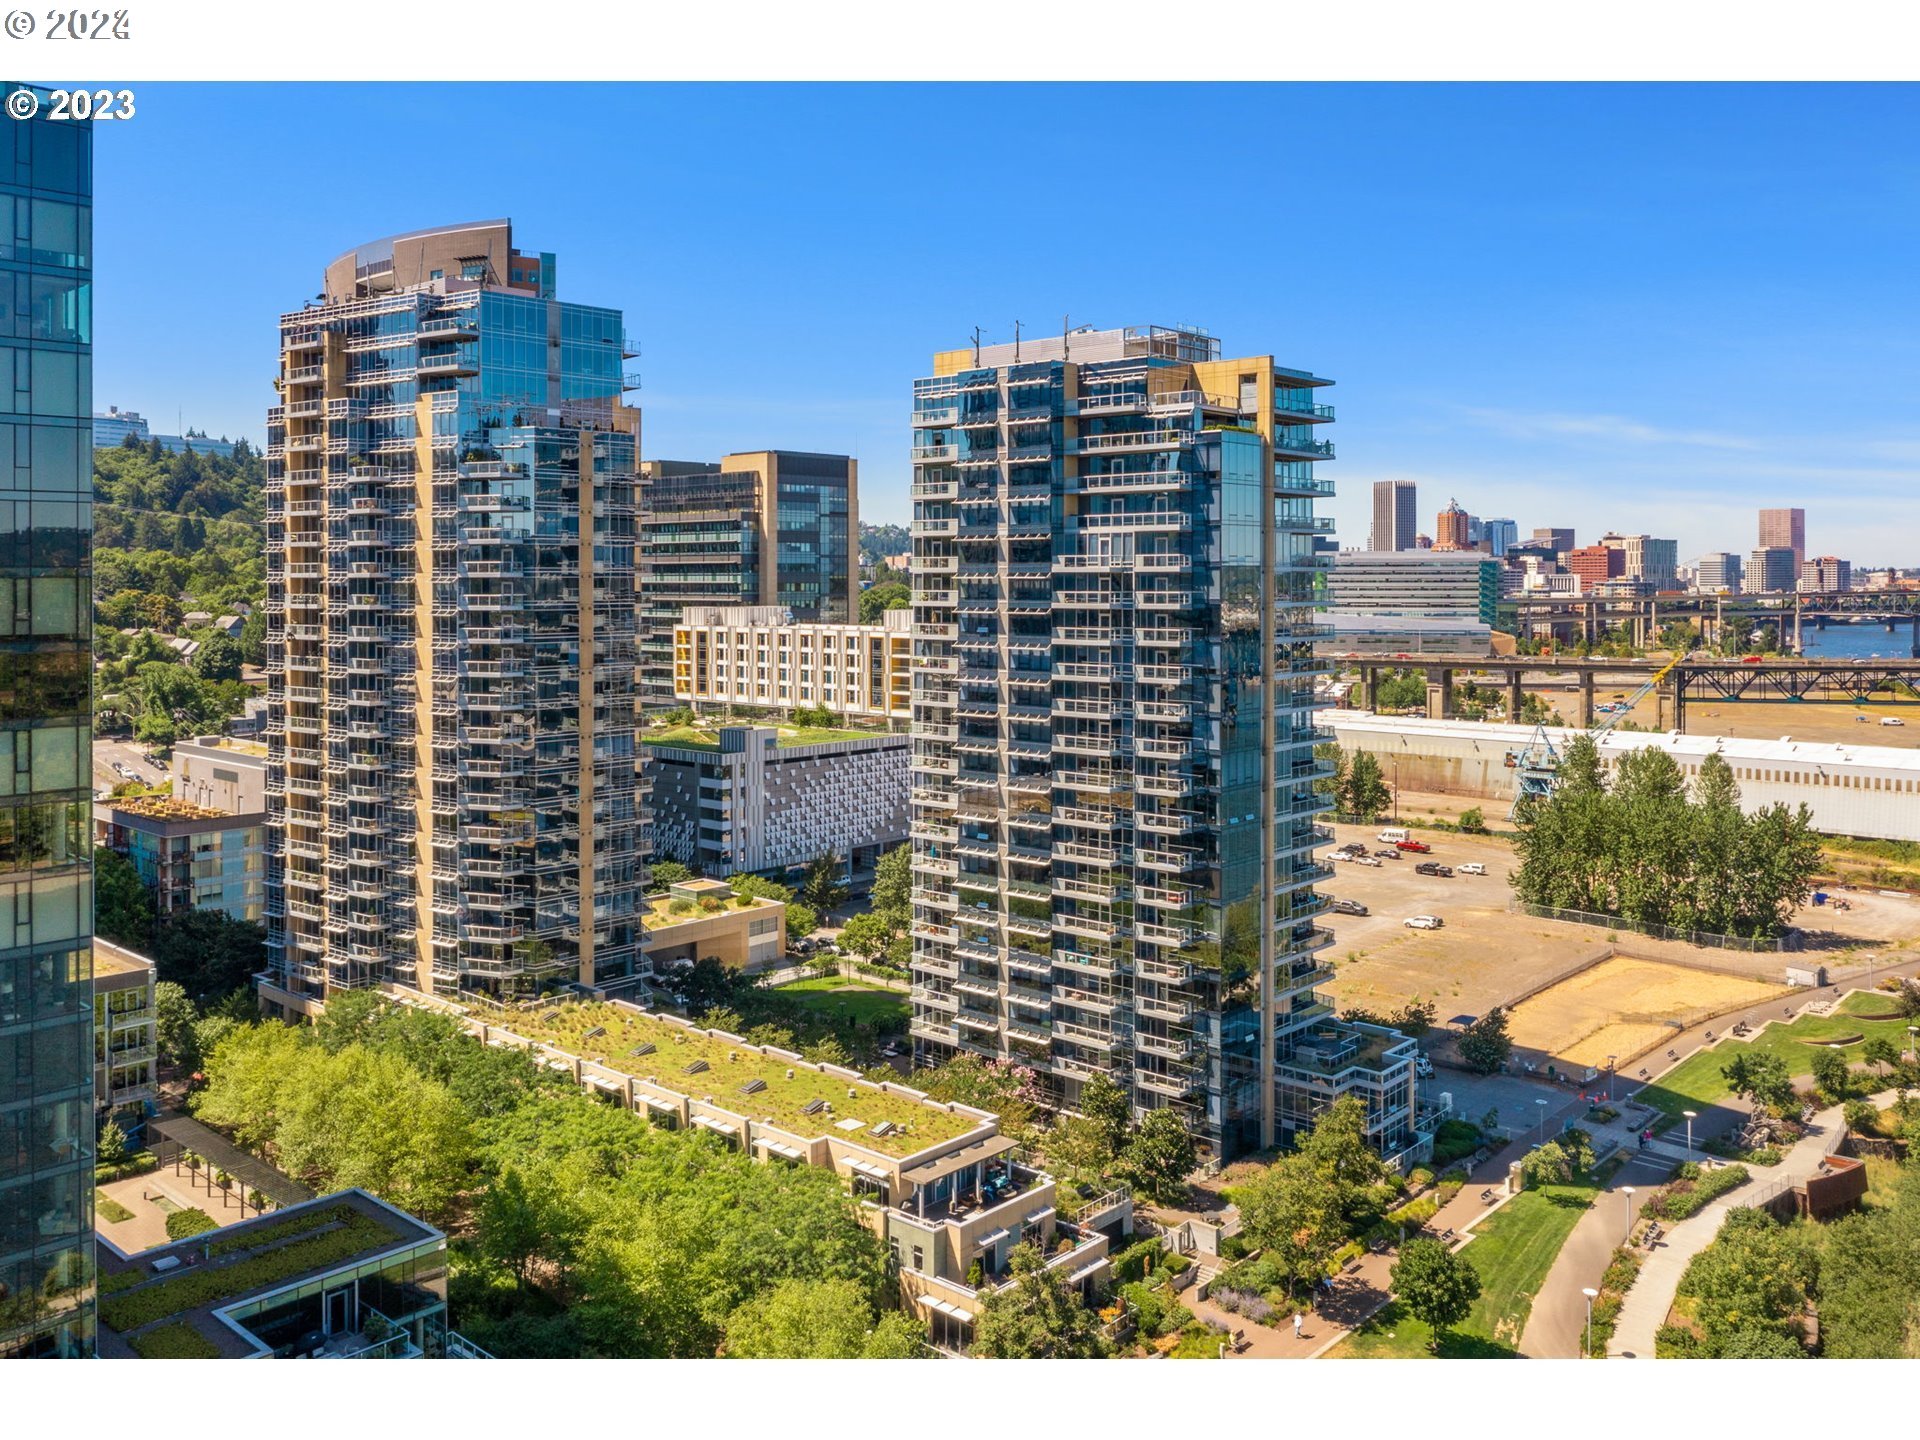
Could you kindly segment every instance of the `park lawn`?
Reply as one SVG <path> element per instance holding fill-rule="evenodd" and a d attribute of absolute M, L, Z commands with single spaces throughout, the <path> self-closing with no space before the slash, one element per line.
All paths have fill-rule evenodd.
<path fill-rule="evenodd" d="M 1789 1025 L 1772 1024 L 1753 1041 L 1730 1041 L 1694 1054 L 1656 1082 L 1641 1089 L 1634 1098 L 1660 1112 L 1671 1123 L 1687 1108 L 1701 1110 L 1730 1098 L 1730 1091 L 1721 1071 L 1739 1049 L 1752 1048 L 1779 1055 L 1795 1078 L 1809 1076 L 1814 1052 L 1809 1043 L 1855 1035 L 1864 1040 L 1879 1035 L 1903 1046 L 1907 1040 L 1905 1019 L 1870 1020 L 1859 1014 L 1876 1014 L 1888 1008 L 1886 998 L 1866 991 L 1848 995 L 1837 1012 L 1826 1016 L 1803 1016 Z M 1854 1044 L 1842 1052 L 1857 1063 L 1859 1046 Z"/>
<path fill-rule="evenodd" d="M 808 978 L 776 987 L 776 993 L 789 996 L 823 1020 L 844 1019 L 870 1025 L 876 1021 L 894 1019 L 904 1025 L 911 1017 L 911 1004 L 906 993 L 836 976 Z"/>
<path fill-rule="evenodd" d="M 1468 1318 L 1448 1336 L 1439 1358 L 1514 1358 L 1535 1296 L 1570 1233 L 1598 1193 L 1603 1180 L 1596 1180 L 1525 1191 L 1489 1218 L 1460 1253 L 1472 1263 L 1481 1280 L 1481 1294 Z M 1328 1358 L 1429 1358 L 1432 1331 L 1395 1300 L 1332 1351 Z"/>

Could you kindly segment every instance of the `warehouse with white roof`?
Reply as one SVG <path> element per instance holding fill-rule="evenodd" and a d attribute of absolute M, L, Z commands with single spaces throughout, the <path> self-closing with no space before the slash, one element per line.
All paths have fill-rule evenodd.
<path fill-rule="evenodd" d="M 1629 750 L 1654 746 L 1668 751 L 1690 779 L 1708 754 L 1719 753 L 1732 768 L 1748 811 L 1778 803 L 1809 806 L 1815 827 L 1824 833 L 1870 839 L 1920 840 L 1920 750 L 1814 742 L 1613 731 L 1600 742 L 1601 756 L 1609 763 Z M 1320 721 L 1348 754 L 1364 750 L 1376 756 L 1389 783 L 1408 790 L 1468 797 L 1506 804 L 1514 794 L 1513 758 L 1533 739 L 1533 727 L 1378 715 L 1357 709 L 1324 711 Z M 1552 728 L 1547 732 L 1557 747 L 1569 743 L 1579 732 Z"/>

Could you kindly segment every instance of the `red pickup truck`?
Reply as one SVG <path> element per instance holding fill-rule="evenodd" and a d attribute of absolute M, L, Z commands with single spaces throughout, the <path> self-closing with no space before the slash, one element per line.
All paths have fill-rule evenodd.
<path fill-rule="evenodd" d="M 1396 842 L 1396 848 L 1404 852 L 1427 854 L 1431 853 L 1432 847 L 1425 842 L 1414 839 L 1407 839 Z"/>

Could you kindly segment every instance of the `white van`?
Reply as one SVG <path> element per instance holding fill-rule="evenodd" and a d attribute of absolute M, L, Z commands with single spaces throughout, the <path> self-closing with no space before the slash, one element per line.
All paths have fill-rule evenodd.
<path fill-rule="evenodd" d="M 1410 834 L 1406 828 L 1394 827 L 1389 827 L 1382 830 L 1377 837 L 1378 843 L 1386 845 L 1396 845 L 1408 839 Z"/>

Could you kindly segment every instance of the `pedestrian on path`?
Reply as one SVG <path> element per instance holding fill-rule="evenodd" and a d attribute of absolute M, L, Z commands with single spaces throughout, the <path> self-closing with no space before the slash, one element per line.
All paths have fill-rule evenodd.
<path fill-rule="evenodd" d="M 1295 1312 L 1292 1317 L 1293 1330 L 1297 1340 L 1303 1338 L 1303 1317 L 1299 1312 Z"/>

